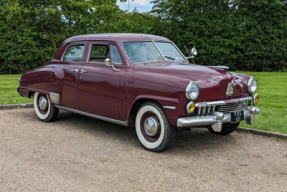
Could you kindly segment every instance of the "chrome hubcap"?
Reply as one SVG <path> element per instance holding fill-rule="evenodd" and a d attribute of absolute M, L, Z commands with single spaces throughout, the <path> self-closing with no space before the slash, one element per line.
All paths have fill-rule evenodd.
<path fill-rule="evenodd" d="M 150 117 L 148 118 L 147 118 L 144 124 L 144 128 L 146 133 L 150 136 L 152 136 L 156 135 L 156 134 L 158 130 L 158 125 L 155 119 L 151 117 Z"/>
<path fill-rule="evenodd" d="M 43 96 L 41 96 L 39 100 L 39 106 L 41 110 L 46 110 L 48 105 L 47 99 Z"/>

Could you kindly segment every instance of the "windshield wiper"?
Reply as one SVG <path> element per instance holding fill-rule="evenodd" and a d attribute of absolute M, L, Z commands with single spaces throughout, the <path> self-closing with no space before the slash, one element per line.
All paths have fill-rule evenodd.
<path fill-rule="evenodd" d="M 163 56 L 165 57 L 172 60 L 175 60 L 175 58 L 168 56 Z"/>

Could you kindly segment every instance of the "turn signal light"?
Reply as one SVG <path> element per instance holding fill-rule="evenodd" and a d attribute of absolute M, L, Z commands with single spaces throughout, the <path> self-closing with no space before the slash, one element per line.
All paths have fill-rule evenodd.
<path fill-rule="evenodd" d="M 195 104 L 193 102 L 189 102 L 186 107 L 187 112 L 191 113 L 192 112 L 195 110 Z"/>
<path fill-rule="evenodd" d="M 256 95 L 255 100 L 256 103 L 260 102 L 259 101 L 259 95 Z"/>
<path fill-rule="evenodd" d="M 259 96 L 256 92 L 256 94 L 254 94 L 253 99 L 253 105 L 254 105 L 259 102 Z"/>

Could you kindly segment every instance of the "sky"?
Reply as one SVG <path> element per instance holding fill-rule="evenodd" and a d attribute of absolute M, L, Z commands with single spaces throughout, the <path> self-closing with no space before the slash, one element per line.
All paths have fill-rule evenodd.
<path fill-rule="evenodd" d="M 135 1 L 130 0 L 130 11 L 134 10 L 136 7 L 139 12 L 146 12 L 151 10 L 153 5 L 154 4 L 150 4 L 150 1 L 152 0 L 133 0 Z M 118 6 L 119 4 L 120 9 L 124 10 L 128 10 L 128 2 L 123 3 L 118 0 L 117 1 Z"/>

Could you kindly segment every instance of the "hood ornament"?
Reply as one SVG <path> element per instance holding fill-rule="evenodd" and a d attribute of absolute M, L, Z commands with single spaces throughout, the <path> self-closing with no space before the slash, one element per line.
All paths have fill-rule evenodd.
<path fill-rule="evenodd" d="M 228 83 L 226 95 L 228 96 L 232 96 L 233 94 L 233 86 L 234 86 L 233 82 L 229 82 L 231 83 Z"/>

